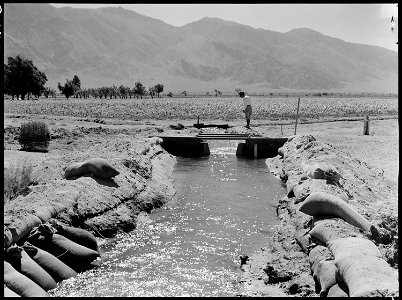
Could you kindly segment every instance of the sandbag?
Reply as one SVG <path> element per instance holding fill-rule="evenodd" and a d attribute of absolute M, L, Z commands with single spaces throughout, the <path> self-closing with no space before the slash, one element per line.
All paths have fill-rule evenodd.
<path fill-rule="evenodd" d="M 41 287 L 36 283 L 24 275 L 15 270 L 10 263 L 4 261 L 4 284 L 11 290 L 19 295 L 23 297 L 49 297 L 49 294 Z"/>
<path fill-rule="evenodd" d="M 328 260 L 332 260 L 333 258 L 332 254 L 331 253 L 327 247 L 319 245 L 318 245 L 311 249 L 309 255 L 309 260 L 311 272 L 313 274 L 315 274 L 317 265 L 322 261 Z"/>
<path fill-rule="evenodd" d="M 54 207 L 49 205 L 49 206 L 42 207 L 38 208 L 35 212 L 35 214 L 41 221 L 43 223 L 47 222 L 48 220 L 57 216 L 58 212 L 58 210 Z"/>
<path fill-rule="evenodd" d="M 120 172 L 115 169 L 109 162 L 101 158 L 94 158 L 89 160 L 85 163 L 87 164 L 90 171 L 95 177 L 103 179 L 109 179 L 116 176 L 120 174 Z"/>
<path fill-rule="evenodd" d="M 48 252 L 34 246 L 27 242 L 22 246 L 27 254 L 40 266 L 57 282 L 76 276 L 78 274 L 74 270 L 60 260 L 56 257 Z"/>
<path fill-rule="evenodd" d="M 302 184 L 297 184 L 297 185 L 293 187 L 293 193 L 295 197 L 295 199 L 294 203 L 296 204 L 301 202 L 305 200 L 310 193 L 310 188 L 311 182 L 306 180 L 301 183 Z"/>
<path fill-rule="evenodd" d="M 16 246 L 12 246 L 7 249 L 6 255 L 7 260 L 17 271 L 26 276 L 32 280 L 40 286 L 46 291 L 51 289 L 56 288 L 57 285 L 54 279 L 41 267 L 33 260 L 29 256 L 22 247 Z"/>
<path fill-rule="evenodd" d="M 42 225 L 38 227 L 40 234 L 31 236 L 28 240 L 31 244 L 48 252 L 55 256 L 74 270 L 79 272 L 86 268 L 93 261 L 101 255 L 99 253 L 91 249 L 76 243 L 63 236 L 59 234 L 55 233 L 45 225 Z"/>
<path fill-rule="evenodd" d="M 347 288 L 342 288 L 342 286 L 338 283 L 336 284 L 330 288 L 326 296 L 327 297 L 349 297 L 348 293 Z"/>
<path fill-rule="evenodd" d="M 320 292 L 319 290 L 320 297 L 326 297 L 328 293 L 330 288 L 336 284 L 336 274 L 337 268 L 335 265 L 334 260 L 325 260 L 319 262 L 316 267 L 315 272 L 313 275 L 314 280 L 318 282 L 320 287 Z"/>
<path fill-rule="evenodd" d="M 310 235 L 306 229 L 302 229 L 295 232 L 295 237 L 296 241 L 303 251 L 304 252 L 307 254 L 309 253 L 310 237 Z"/>
<path fill-rule="evenodd" d="M 8 288 L 5 284 L 4 287 L 4 297 L 22 297 L 16 293 Z"/>
<path fill-rule="evenodd" d="M 96 177 L 102 179 L 109 179 L 113 177 L 118 175 L 119 173 L 109 162 L 101 158 L 94 158 L 84 162 L 80 162 L 74 163 L 68 166 L 65 171 L 65 178 L 75 177 L 79 177 L 88 174 L 92 174 Z"/>
<path fill-rule="evenodd" d="M 7 226 L 4 226 L 4 248 L 6 248 L 12 244 L 13 242 L 13 237 L 11 232 Z"/>
<path fill-rule="evenodd" d="M 52 220 L 48 220 L 52 227 L 54 227 L 57 231 L 57 233 L 69 239 L 74 242 L 86 247 L 87 247 L 98 252 L 98 246 L 97 241 L 94 235 L 90 232 L 86 230 L 69 226 L 64 225 L 53 218 Z"/>
<path fill-rule="evenodd" d="M 148 141 L 149 146 L 158 145 L 162 143 L 163 143 L 163 139 L 159 137 L 149 137 L 151 138 L 147 138 L 147 143 Z"/>
<path fill-rule="evenodd" d="M 43 223 L 42 222 L 36 215 L 30 214 L 25 216 L 24 216 L 19 219 L 13 220 L 13 222 L 7 226 L 10 231 L 12 235 L 12 240 L 15 244 L 21 240 L 29 234 L 33 228 Z"/>
<path fill-rule="evenodd" d="M 322 192 L 336 196 L 347 202 L 348 202 L 349 198 L 347 194 L 338 186 L 332 184 L 328 184 L 326 179 L 308 179 L 297 185 L 293 188 L 293 192 L 295 197 L 295 204 L 299 203 L 303 201 L 311 194 L 315 192 Z"/>
<path fill-rule="evenodd" d="M 338 183 L 341 177 L 341 176 L 336 168 L 332 165 L 325 161 L 313 160 L 312 160 L 302 166 L 303 169 L 306 175 L 313 179 L 325 179 L 329 181 L 334 183 Z"/>
<path fill-rule="evenodd" d="M 302 212 L 309 215 L 318 217 L 323 216 L 333 216 L 338 217 L 344 220 L 350 224 L 366 231 L 367 232 L 371 232 L 371 228 L 373 225 L 366 219 L 357 212 L 352 209 L 349 204 L 344 201 L 338 197 L 328 194 L 321 192 L 316 192 L 309 195 L 306 199 L 301 205 L 299 209 Z"/>
<path fill-rule="evenodd" d="M 353 236 L 355 234 L 354 229 L 357 230 L 357 229 L 339 218 L 335 218 L 331 219 L 327 219 L 314 223 L 314 227 L 311 229 L 310 234 L 313 237 L 319 240 L 326 245 L 328 245 L 328 242 L 332 240 Z"/>
<path fill-rule="evenodd" d="M 280 147 L 277 152 L 279 156 L 283 158 L 285 155 L 285 151 L 286 151 L 284 147 Z"/>
<path fill-rule="evenodd" d="M 329 241 L 327 245 L 333 256 L 337 259 L 344 257 L 352 257 L 357 255 L 359 256 L 364 255 L 368 256 L 372 256 L 380 258 L 382 255 L 378 248 L 374 243 L 367 239 L 358 237 L 349 237 L 347 238 L 341 238 Z"/>
<path fill-rule="evenodd" d="M 286 183 L 287 193 L 287 197 L 290 198 L 294 196 L 294 192 L 293 191 L 294 187 L 298 185 L 300 181 L 301 177 L 300 176 L 297 172 L 291 171 L 290 171 L 286 173 L 287 177 Z"/>
<path fill-rule="evenodd" d="M 335 259 L 335 264 L 338 269 L 343 282 L 347 285 L 350 297 L 378 297 L 399 295 L 399 282 L 392 269 L 387 263 L 386 261 L 379 257 L 367 255 L 359 255 L 349 256 L 345 255 Z"/>
<path fill-rule="evenodd" d="M 295 147 L 293 148 L 298 149 L 303 145 L 304 145 L 317 140 L 311 135 L 295 135 L 288 137 L 288 139 L 284 146 L 289 147 Z"/>

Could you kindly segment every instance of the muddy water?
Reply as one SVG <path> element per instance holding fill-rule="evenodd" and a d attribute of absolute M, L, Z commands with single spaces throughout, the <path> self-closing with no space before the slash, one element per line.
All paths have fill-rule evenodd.
<path fill-rule="evenodd" d="M 102 245 L 102 263 L 99 268 L 82 273 L 76 277 L 62 282 L 51 294 L 55 296 L 218 296 L 235 296 L 238 289 L 237 281 L 241 272 L 239 255 L 250 254 L 269 243 L 270 236 L 279 222 L 275 212 L 275 207 L 279 198 L 285 194 L 285 190 L 278 179 L 268 172 L 264 159 L 254 160 L 238 158 L 235 156 L 237 141 L 209 141 L 211 156 L 207 158 L 193 159 L 179 158 L 174 173 L 178 192 L 175 199 L 163 208 L 155 211 L 148 216 L 140 215 L 137 229 L 128 234 L 120 234 Z"/>

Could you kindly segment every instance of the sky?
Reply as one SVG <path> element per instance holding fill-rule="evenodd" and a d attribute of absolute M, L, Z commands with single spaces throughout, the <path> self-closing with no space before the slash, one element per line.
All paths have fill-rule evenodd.
<path fill-rule="evenodd" d="M 254 28 L 260 28 L 284 33 L 296 28 L 310 28 L 332 37 L 339 38 L 347 42 L 375 45 L 398 51 L 397 38 L 398 22 L 398 8 L 396 3 L 358 4 L 270 4 L 142 4 L 66 4 L 58 3 L 53 5 L 57 7 L 67 6 L 79 8 L 93 8 L 109 6 L 120 6 L 146 16 L 161 20 L 170 25 L 180 26 L 197 21 L 205 17 L 214 17 L 250 26 Z M 391 19 L 392 15 L 396 21 L 396 28 L 391 32 Z"/>

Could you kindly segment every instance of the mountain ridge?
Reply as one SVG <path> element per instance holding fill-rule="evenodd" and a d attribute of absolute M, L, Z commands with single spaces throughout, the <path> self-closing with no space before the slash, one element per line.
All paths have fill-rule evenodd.
<path fill-rule="evenodd" d="M 120 7 L 91 9 L 71 8 L 65 7 L 57 8 L 47 4 L 6 4 L 4 17 L 4 59 L 20 54 L 32 60 L 48 77 L 48 86 L 52 86 L 78 75 L 84 87 L 98 87 L 124 84 L 131 87 L 139 80 L 146 86 L 163 83 L 166 91 L 208 91 L 215 89 L 233 91 L 237 88 L 259 91 L 282 90 L 311 90 L 381 92 L 398 92 L 397 52 L 382 47 L 352 43 L 328 36 L 308 28 L 299 28 L 283 33 L 248 26 L 215 18 L 206 17 L 179 27 L 174 26 Z"/>

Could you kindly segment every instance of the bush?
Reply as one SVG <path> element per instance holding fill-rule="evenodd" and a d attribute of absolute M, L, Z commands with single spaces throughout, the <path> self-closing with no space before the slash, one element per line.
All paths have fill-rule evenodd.
<path fill-rule="evenodd" d="M 21 125 L 20 133 L 19 138 L 19 142 L 22 148 L 21 150 L 32 151 L 47 152 L 50 139 L 50 134 L 49 130 L 47 126 L 44 122 L 36 121 L 31 122 L 27 123 Z"/>
<path fill-rule="evenodd" d="M 11 164 L 8 168 L 4 170 L 4 203 L 14 199 L 20 195 L 26 195 L 30 192 L 28 186 L 36 182 L 33 178 L 32 170 L 33 172 L 33 167 L 26 159 L 21 165 L 15 165 Z"/>

